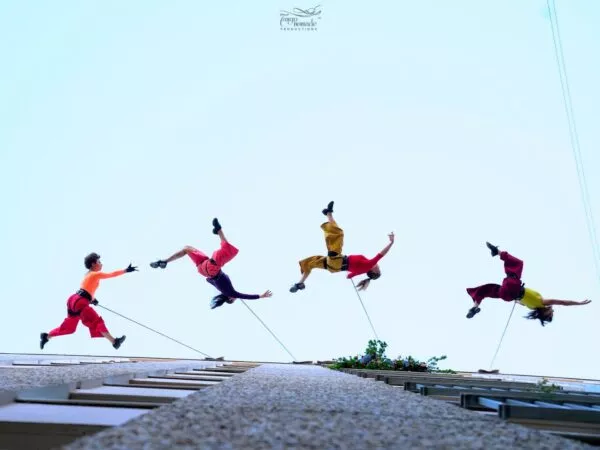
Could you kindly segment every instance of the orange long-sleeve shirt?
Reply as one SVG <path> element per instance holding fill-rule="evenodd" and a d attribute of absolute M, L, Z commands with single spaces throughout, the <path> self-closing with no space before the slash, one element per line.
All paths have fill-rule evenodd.
<path fill-rule="evenodd" d="M 84 278 L 82 282 L 80 287 L 85 290 L 91 295 L 92 299 L 95 298 L 95 292 L 99 285 L 101 279 L 111 278 L 116 277 L 122 275 L 126 273 L 124 269 L 108 273 L 100 272 L 88 272 Z"/>

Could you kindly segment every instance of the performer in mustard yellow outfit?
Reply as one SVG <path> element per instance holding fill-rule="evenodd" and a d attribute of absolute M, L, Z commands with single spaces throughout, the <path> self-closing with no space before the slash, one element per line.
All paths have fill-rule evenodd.
<path fill-rule="evenodd" d="M 542 327 L 547 322 L 552 322 L 553 318 L 553 310 L 552 305 L 572 306 L 589 304 L 592 300 L 576 301 L 546 299 L 537 291 L 525 287 L 521 280 L 524 262 L 504 251 L 499 251 L 498 247 L 487 242 L 486 245 L 490 250 L 493 257 L 499 255 L 500 259 L 504 261 L 504 267 L 506 275 L 501 285 L 495 284 L 487 284 L 472 288 L 467 288 L 467 292 L 474 301 L 474 305 L 467 314 L 467 318 L 471 318 L 480 311 L 479 306 L 484 298 L 499 298 L 505 301 L 516 301 L 522 305 L 532 310 L 525 318 L 536 320 L 540 320 Z"/>
<path fill-rule="evenodd" d="M 357 275 L 366 274 L 368 278 L 364 279 L 357 284 L 358 290 L 363 290 L 367 288 L 371 280 L 376 280 L 381 276 L 381 272 L 378 262 L 387 254 L 394 242 L 394 232 L 388 235 L 390 243 L 373 258 L 368 258 L 363 255 L 343 255 L 344 232 L 338 225 L 333 217 L 333 207 L 334 203 L 333 201 L 328 204 L 327 208 L 323 209 L 322 213 L 327 216 L 328 220 L 320 226 L 324 233 L 327 250 L 327 256 L 311 256 L 299 261 L 302 276 L 301 280 L 290 288 L 290 292 L 294 293 L 305 288 L 304 282 L 308 277 L 313 269 L 325 269 L 332 273 L 336 273 L 342 271 L 349 271 L 347 278 L 352 278 Z"/>

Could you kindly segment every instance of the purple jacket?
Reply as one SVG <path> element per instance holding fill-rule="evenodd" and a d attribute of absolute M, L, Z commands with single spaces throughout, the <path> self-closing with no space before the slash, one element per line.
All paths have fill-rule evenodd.
<path fill-rule="evenodd" d="M 230 279 L 228 275 L 221 271 L 216 276 L 211 278 L 207 278 L 206 281 L 212 285 L 224 295 L 231 298 L 248 299 L 252 300 L 261 298 L 259 295 L 252 295 L 240 293 L 235 290 Z"/>

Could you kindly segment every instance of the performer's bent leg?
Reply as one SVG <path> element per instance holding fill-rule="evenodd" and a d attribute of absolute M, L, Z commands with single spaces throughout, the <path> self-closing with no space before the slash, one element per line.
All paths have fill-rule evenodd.
<path fill-rule="evenodd" d="M 159 267 L 163 269 L 166 268 L 167 264 L 188 255 L 196 265 L 200 264 L 204 260 L 209 258 L 205 254 L 191 246 L 185 246 L 183 249 L 175 253 L 165 260 L 160 260 L 150 263 L 151 268 L 157 268 Z"/>
<path fill-rule="evenodd" d="M 229 243 L 227 240 L 223 239 L 221 242 L 220 248 L 213 253 L 212 258 L 218 266 L 223 266 L 227 263 L 231 261 L 239 252 L 238 248 Z"/>
<path fill-rule="evenodd" d="M 341 261 L 344 233 L 342 229 L 338 226 L 333 217 L 333 202 L 332 200 L 322 212 L 328 217 L 328 222 L 322 223 L 321 228 L 324 233 L 328 255 L 327 257 L 323 256 L 312 256 L 304 259 L 299 262 L 302 278 L 290 288 L 290 292 L 294 293 L 305 288 L 304 282 L 309 276 L 311 271 L 316 268 L 323 269 L 328 269 L 327 265 L 328 256 L 329 257 L 338 257 Z"/>
<path fill-rule="evenodd" d="M 187 255 L 197 267 L 199 265 L 208 259 L 208 256 L 201 251 L 189 246 L 186 246 L 183 251 L 185 251 Z"/>
<path fill-rule="evenodd" d="M 501 286 L 497 284 L 487 284 L 472 288 L 467 288 L 466 290 L 473 300 L 476 307 L 481 303 L 484 298 L 500 298 L 500 292 Z"/>
<path fill-rule="evenodd" d="M 299 282 L 295 284 L 290 288 L 290 292 L 294 293 L 296 291 L 304 289 L 305 287 L 304 283 L 310 274 L 313 269 L 325 269 L 325 263 L 327 258 L 323 256 L 312 256 L 299 261 L 299 263 L 302 276 Z"/>
<path fill-rule="evenodd" d="M 313 269 L 325 269 L 325 265 L 326 257 L 322 256 L 312 256 L 299 261 L 301 272 L 306 278 Z"/>
<path fill-rule="evenodd" d="M 500 257 L 504 262 L 504 269 L 507 276 L 515 277 L 519 279 L 521 278 L 524 264 L 523 261 L 511 255 L 505 251 L 500 251 Z"/>
<path fill-rule="evenodd" d="M 114 338 L 110 335 L 103 319 L 92 307 L 87 306 L 81 310 L 80 318 L 81 317 L 82 324 L 89 329 L 90 337 L 95 338 L 106 337 L 112 343 L 114 342 Z"/>
<path fill-rule="evenodd" d="M 480 312 L 479 306 L 484 298 L 500 298 L 500 294 L 501 286 L 496 284 L 486 284 L 473 288 L 467 288 L 466 290 L 473 300 L 474 303 L 472 308 L 468 312 L 466 317 L 470 319 L 475 315 Z"/>
<path fill-rule="evenodd" d="M 82 322 L 89 330 L 91 338 L 98 338 L 103 337 L 110 341 L 115 349 L 118 349 L 125 340 L 125 335 L 118 338 L 113 337 L 109 332 L 102 317 L 91 307 L 88 306 L 82 309 L 80 317 Z"/>
<path fill-rule="evenodd" d="M 79 317 L 68 316 L 64 320 L 60 326 L 52 330 L 48 334 L 48 339 L 59 336 L 73 334 L 76 330 L 79 323 L 80 319 Z"/>
<path fill-rule="evenodd" d="M 323 211 L 323 214 L 327 216 L 328 222 L 323 223 L 321 227 L 324 232 L 327 249 L 330 256 L 334 256 L 341 255 L 343 244 L 344 232 L 337 224 L 333 216 L 333 207 L 334 203 L 332 200 Z"/>
<path fill-rule="evenodd" d="M 321 227 L 324 232 L 325 240 L 327 249 L 330 256 L 336 256 L 341 255 L 343 249 L 344 233 L 342 229 L 338 226 L 336 222 L 326 222 L 321 225 Z"/>
<path fill-rule="evenodd" d="M 229 243 L 222 229 L 222 227 L 217 218 L 215 218 L 212 223 L 214 228 L 213 229 L 213 233 L 218 235 L 220 239 L 221 243 L 220 248 L 213 253 L 212 258 L 218 266 L 223 266 L 234 258 L 238 254 L 239 250 L 233 245 Z"/>

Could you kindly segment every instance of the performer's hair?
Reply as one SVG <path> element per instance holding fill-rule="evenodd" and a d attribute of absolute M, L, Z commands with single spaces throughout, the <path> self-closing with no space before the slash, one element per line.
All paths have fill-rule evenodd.
<path fill-rule="evenodd" d="M 553 318 L 549 313 L 550 308 L 546 306 L 542 308 L 537 308 L 530 312 L 526 317 L 527 319 L 536 320 L 536 319 L 540 320 L 541 326 L 545 326 L 546 322 L 551 323 Z"/>
<path fill-rule="evenodd" d="M 87 269 L 90 270 L 95 263 L 97 263 L 100 258 L 100 255 L 94 252 L 89 254 L 84 258 L 84 264 Z"/>
<path fill-rule="evenodd" d="M 371 281 L 371 280 L 375 280 L 379 278 L 382 274 L 380 272 L 368 271 L 367 274 L 368 278 L 362 280 L 355 286 L 360 290 L 365 290 L 369 285 Z"/>
<path fill-rule="evenodd" d="M 374 280 L 378 279 L 381 275 L 381 273 L 379 272 L 368 271 L 367 274 L 367 275 L 370 279 Z"/>
<path fill-rule="evenodd" d="M 371 280 L 368 278 L 361 280 L 356 286 L 358 290 L 365 290 L 369 285 Z"/>
<path fill-rule="evenodd" d="M 230 298 L 223 294 L 219 294 L 215 296 L 214 296 L 211 302 L 211 309 L 214 309 L 223 305 L 225 302 L 230 303 L 232 303 L 228 301 L 229 299 Z"/>

